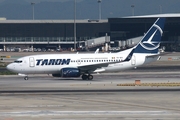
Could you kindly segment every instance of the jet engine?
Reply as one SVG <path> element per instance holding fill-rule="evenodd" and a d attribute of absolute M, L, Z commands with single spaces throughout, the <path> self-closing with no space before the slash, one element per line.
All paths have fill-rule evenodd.
<path fill-rule="evenodd" d="M 64 68 L 60 70 L 60 74 L 52 74 L 53 77 L 80 77 L 81 73 L 80 75 L 80 70 L 76 68 Z"/>

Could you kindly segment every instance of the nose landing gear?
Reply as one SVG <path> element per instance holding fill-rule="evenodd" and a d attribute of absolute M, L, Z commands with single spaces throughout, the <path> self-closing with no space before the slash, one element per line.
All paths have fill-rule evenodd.
<path fill-rule="evenodd" d="M 29 75 L 25 74 L 18 73 L 19 76 L 23 76 L 24 78 L 24 80 L 28 80 L 28 76 Z"/>

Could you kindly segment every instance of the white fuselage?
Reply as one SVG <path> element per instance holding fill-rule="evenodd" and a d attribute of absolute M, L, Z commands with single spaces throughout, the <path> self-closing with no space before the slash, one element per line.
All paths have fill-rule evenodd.
<path fill-rule="evenodd" d="M 104 63 L 112 63 L 119 62 L 123 60 L 124 60 L 127 55 L 125 53 L 124 55 L 120 54 L 116 54 L 112 53 L 113 54 L 54 54 L 38 55 L 28 56 L 20 58 L 16 61 L 15 62 L 10 64 L 7 68 L 9 68 L 13 71 L 18 73 L 27 74 L 40 74 L 38 73 L 45 74 L 53 74 L 57 73 L 63 68 L 67 68 L 71 67 L 73 68 L 77 68 L 80 66 L 96 65 Z"/>
<path fill-rule="evenodd" d="M 109 63 L 109 64 L 102 67 L 102 66 L 91 72 L 116 72 L 121 70 L 133 68 L 142 65 L 146 63 L 152 62 L 157 60 L 157 57 L 156 57 L 152 59 L 146 59 L 147 54 L 142 54 L 134 53 L 133 56 L 130 61 L 124 62 L 120 62 L 123 61 L 127 56 L 127 54 L 113 53 L 107 53 L 99 54 L 101 53 L 97 54 L 52 54 L 40 55 L 36 55 L 28 56 L 20 58 L 16 61 L 15 62 L 10 64 L 7 68 L 11 70 L 12 71 L 23 74 L 58 74 L 62 68 L 77 68 L 83 66 L 89 66 L 93 65 L 97 66 L 100 64 L 105 63 Z"/>

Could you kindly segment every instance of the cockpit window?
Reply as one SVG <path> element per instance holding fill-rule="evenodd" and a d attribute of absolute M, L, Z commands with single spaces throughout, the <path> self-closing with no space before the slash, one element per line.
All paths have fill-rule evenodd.
<path fill-rule="evenodd" d="M 14 63 L 22 63 L 22 60 L 15 60 Z"/>

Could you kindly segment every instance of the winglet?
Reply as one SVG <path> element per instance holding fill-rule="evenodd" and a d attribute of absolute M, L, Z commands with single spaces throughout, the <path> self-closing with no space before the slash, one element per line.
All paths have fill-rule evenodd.
<path fill-rule="evenodd" d="M 135 50 L 136 49 L 132 49 L 132 50 L 129 54 L 124 61 L 128 61 L 131 60 L 132 57 Z"/>
<path fill-rule="evenodd" d="M 99 48 L 97 48 L 95 52 L 95 54 L 98 54 L 99 52 Z"/>

